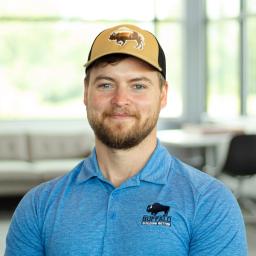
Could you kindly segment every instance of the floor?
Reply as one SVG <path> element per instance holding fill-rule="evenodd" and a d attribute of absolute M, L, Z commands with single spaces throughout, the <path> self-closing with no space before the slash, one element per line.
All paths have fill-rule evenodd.
<path fill-rule="evenodd" d="M 1 256 L 4 255 L 5 243 L 5 239 L 9 224 L 10 220 L 9 216 L 7 215 L 0 214 L 0 254 Z"/>
<path fill-rule="evenodd" d="M 5 240 L 9 225 L 11 216 L 15 207 L 19 201 L 21 199 L 19 198 L 7 198 L 9 199 L 4 198 L 0 198 L 0 249 L 0 256 L 4 256 L 5 244 Z M 249 250 L 249 256 L 256 256 L 256 223 L 254 220 L 254 224 L 248 224 L 246 227 L 247 231 L 247 235 Z"/>

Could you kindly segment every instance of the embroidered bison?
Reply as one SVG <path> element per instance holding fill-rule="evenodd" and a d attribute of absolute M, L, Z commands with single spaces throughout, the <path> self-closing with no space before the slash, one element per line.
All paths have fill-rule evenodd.
<path fill-rule="evenodd" d="M 147 210 L 147 212 L 150 212 L 152 216 L 153 214 L 154 216 L 158 214 L 160 212 L 164 212 L 164 216 L 167 216 L 170 208 L 169 206 L 166 206 L 159 203 L 153 203 L 155 204 L 148 205 Z"/>
<path fill-rule="evenodd" d="M 142 35 L 137 32 L 130 30 L 131 29 L 120 28 L 119 30 L 114 32 L 109 36 L 109 40 L 111 40 L 115 41 L 121 46 L 125 45 L 127 42 L 133 40 L 137 42 L 136 48 L 141 49 L 143 49 L 144 43 L 144 39 Z"/>

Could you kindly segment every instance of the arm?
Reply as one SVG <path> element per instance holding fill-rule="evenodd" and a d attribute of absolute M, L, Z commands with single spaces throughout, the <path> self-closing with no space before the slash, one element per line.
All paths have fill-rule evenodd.
<path fill-rule="evenodd" d="M 239 207 L 236 200 L 231 192 L 222 185 L 222 183 L 215 181 L 212 185 L 208 187 L 206 191 L 199 196 L 197 206 L 194 218 L 192 237 L 191 239 L 189 256 L 201 256 L 205 255 L 212 256 L 244 256 L 248 255 L 245 228 L 243 218 Z"/>
<path fill-rule="evenodd" d="M 24 196 L 26 197 L 22 199 L 14 213 L 7 236 L 6 243 L 6 247 L 5 256 L 14 256 L 18 255 L 27 256 L 43 256 L 44 254 L 38 217 L 38 213 L 36 208 L 35 191 L 33 190 Z"/>

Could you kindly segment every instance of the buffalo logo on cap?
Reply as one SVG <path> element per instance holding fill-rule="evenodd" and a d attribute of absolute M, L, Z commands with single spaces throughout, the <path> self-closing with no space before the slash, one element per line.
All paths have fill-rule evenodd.
<path fill-rule="evenodd" d="M 119 29 L 111 33 L 109 37 L 109 40 L 114 41 L 116 41 L 117 44 L 121 46 L 125 45 L 127 42 L 128 41 L 136 41 L 136 48 L 142 50 L 144 47 L 144 38 L 141 34 L 126 27 L 120 27 Z"/>

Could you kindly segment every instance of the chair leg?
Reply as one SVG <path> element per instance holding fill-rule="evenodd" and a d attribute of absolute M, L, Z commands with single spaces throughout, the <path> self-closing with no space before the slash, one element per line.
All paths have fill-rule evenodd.
<path fill-rule="evenodd" d="M 256 200 L 254 203 L 253 199 L 246 196 L 243 193 L 244 181 L 248 178 L 243 177 L 238 179 L 238 186 L 235 192 L 234 193 L 240 206 L 243 213 L 244 219 L 246 224 L 256 224 Z"/>

